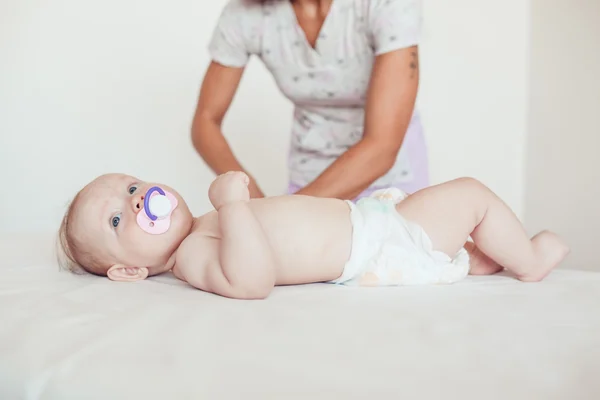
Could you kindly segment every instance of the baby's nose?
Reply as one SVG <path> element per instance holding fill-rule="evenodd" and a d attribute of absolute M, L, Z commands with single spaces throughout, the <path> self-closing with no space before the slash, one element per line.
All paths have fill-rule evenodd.
<path fill-rule="evenodd" d="M 131 201 L 133 210 L 136 214 L 140 211 L 144 209 L 144 200 L 145 196 L 143 195 L 138 195 L 133 197 Z"/>

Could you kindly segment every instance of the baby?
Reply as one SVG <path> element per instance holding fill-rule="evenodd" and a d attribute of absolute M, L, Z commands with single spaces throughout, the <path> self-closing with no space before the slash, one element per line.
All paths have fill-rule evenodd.
<path fill-rule="evenodd" d="M 116 281 L 137 281 L 171 270 L 176 277 L 201 290 L 236 299 L 261 299 L 267 297 L 275 286 L 323 282 L 359 286 L 449 284 L 461 280 L 468 274 L 491 274 L 506 268 L 522 281 L 532 282 L 541 280 L 566 257 L 570 250 L 556 234 L 544 231 L 530 239 L 514 214 L 494 193 L 474 179 L 462 178 L 425 189 L 408 196 L 397 190 L 383 190 L 356 202 L 294 195 L 249 200 L 248 178 L 243 172 L 229 172 L 216 178 L 209 189 L 209 198 L 215 210 L 195 219 L 181 196 L 173 189 L 165 185 L 145 182 L 130 176 L 118 174 L 102 175 L 81 190 L 70 205 L 60 228 L 60 243 L 73 271 L 79 267 L 89 272 Z"/>

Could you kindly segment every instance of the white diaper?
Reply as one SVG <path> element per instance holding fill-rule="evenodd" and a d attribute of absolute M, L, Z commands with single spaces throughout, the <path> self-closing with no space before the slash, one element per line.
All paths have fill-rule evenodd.
<path fill-rule="evenodd" d="M 340 278 L 330 282 L 332 283 L 356 286 L 420 285 L 425 284 L 450 284 L 461 280 L 469 274 L 469 255 L 463 247 L 453 258 L 442 252 L 433 250 L 431 239 L 420 226 L 405 219 L 396 211 L 395 205 L 407 196 L 396 189 L 388 189 L 375 192 L 369 197 L 360 199 L 356 204 L 347 201 L 351 209 L 351 218 L 353 229 L 351 255 Z"/>

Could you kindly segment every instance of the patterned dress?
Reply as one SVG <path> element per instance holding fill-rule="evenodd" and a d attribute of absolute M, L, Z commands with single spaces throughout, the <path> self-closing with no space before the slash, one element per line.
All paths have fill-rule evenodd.
<path fill-rule="evenodd" d="M 291 2 L 284 0 L 261 2 L 247 0 L 230 0 L 223 10 L 209 45 L 210 55 L 215 62 L 229 67 L 244 67 L 252 55 L 258 56 L 272 74 L 280 90 L 295 106 L 289 161 L 289 191 L 294 192 L 314 180 L 341 155 L 362 138 L 365 114 L 365 98 L 375 57 L 381 54 L 418 44 L 421 24 L 421 6 L 418 0 L 334 0 L 313 49 L 299 25 Z M 415 110 L 395 164 L 389 172 L 379 178 L 361 197 L 381 188 L 396 187 L 411 193 L 428 185 L 428 167 L 427 152 L 419 113 Z"/>

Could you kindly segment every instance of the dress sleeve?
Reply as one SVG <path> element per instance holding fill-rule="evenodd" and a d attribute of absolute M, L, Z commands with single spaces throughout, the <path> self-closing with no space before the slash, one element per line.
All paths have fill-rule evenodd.
<path fill-rule="evenodd" d="M 420 0 L 371 0 L 369 15 L 369 28 L 375 55 L 379 55 L 391 51 L 416 45 L 419 43 L 421 33 L 422 15 L 422 6 Z"/>
<path fill-rule="evenodd" d="M 246 11 L 247 5 L 242 0 L 230 0 L 222 11 L 212 34 L 208 47 L 209 53 L 213 61 L 228 67 L 244 67 L 248 62 L 250 55 L 250 51 L 247 45 L 248 41 L 246 37 L 247 33 L 245 29 L 246 24 L 244 20 L 252 15 Z"/>

